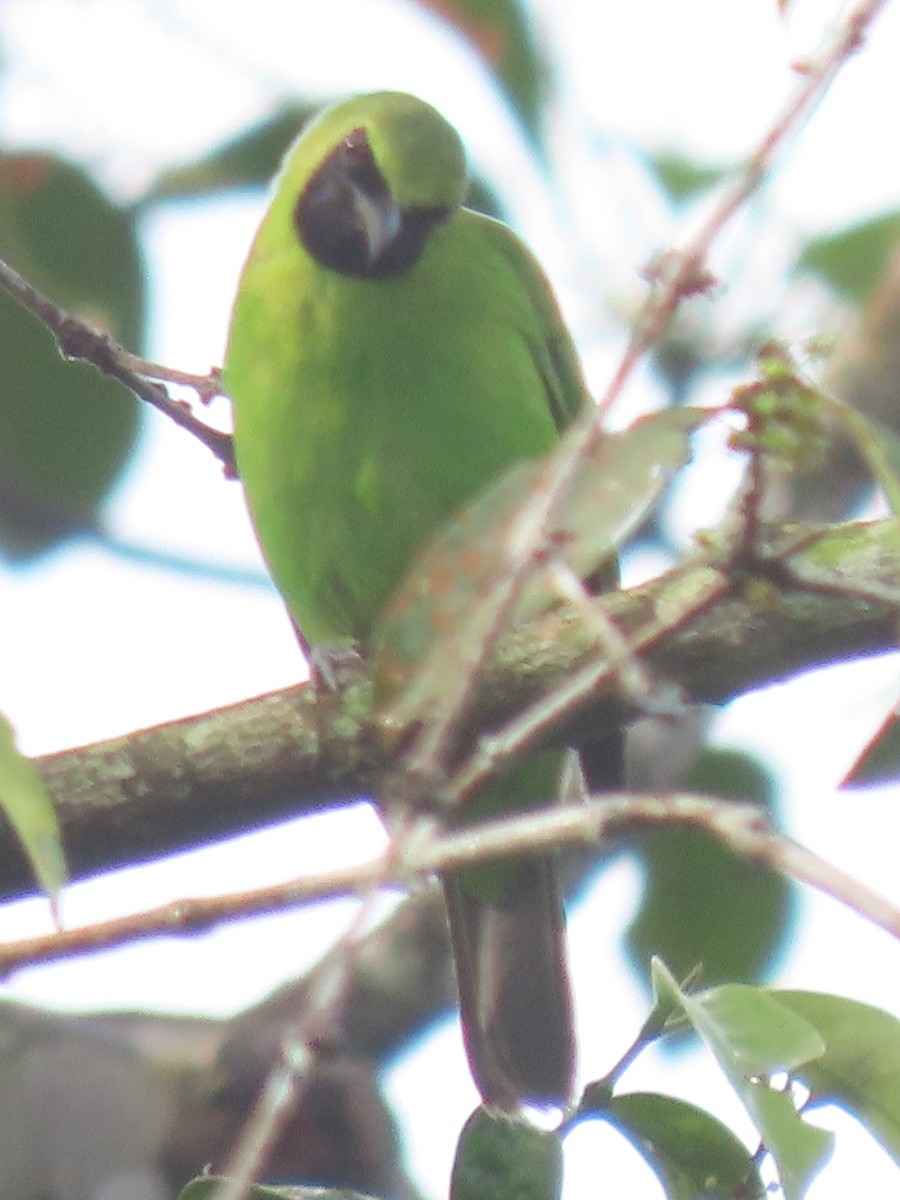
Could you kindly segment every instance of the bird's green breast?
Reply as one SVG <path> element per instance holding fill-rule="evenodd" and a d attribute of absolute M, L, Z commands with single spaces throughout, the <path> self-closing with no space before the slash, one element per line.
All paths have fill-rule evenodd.
<path fill-rule="evenodd" d="M 270 569 L 304 636 L 313 644 L 366 637 L 377 614 L 402 577 L 412 553 L 438 525 L 511 462 L 547 451 L 557 436 L 540 363 L 543 332 L 504 242 L 496 243 L 497 227 L 462 209 L 435 232 L 418 263 L 404 275 L 384 280 L 351 279 L 318 266 L 288 237 L 259 245 L 248 263 L 235 310 L 224 378 L 233 400 L 238 467 Z"/>

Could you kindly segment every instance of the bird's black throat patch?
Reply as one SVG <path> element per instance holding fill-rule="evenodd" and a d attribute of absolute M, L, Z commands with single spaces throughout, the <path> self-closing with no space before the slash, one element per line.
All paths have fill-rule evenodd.
<path fill-rule="evenodd" d="M 406 208 L 397 205 L 373 155 L 364 128 L 356 128 L 334 148 L 311 178 L 299 197 L 293 213 L 294 226 L 302 244 L 319 264 L 348 276 L 373 279 L 387 279 L 401 274 L 417 263 L 432 229 L 449 216 L 451 209 L 442 206 Z M 375 232 L 384 234 L 383 241 L 376 245 L 372 237 Z"/>

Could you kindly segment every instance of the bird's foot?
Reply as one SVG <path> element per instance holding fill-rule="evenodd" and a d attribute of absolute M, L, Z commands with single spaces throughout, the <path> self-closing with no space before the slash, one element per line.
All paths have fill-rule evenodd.
<path fill-rule="evenodd" d="M 348 684 L 358 678 L 363 666 L 363 658 L 356 646 L 348 643 L 311 647 L 307 647 L 307 656 L 312 680 L 317 692 L 339 692 Z"/>

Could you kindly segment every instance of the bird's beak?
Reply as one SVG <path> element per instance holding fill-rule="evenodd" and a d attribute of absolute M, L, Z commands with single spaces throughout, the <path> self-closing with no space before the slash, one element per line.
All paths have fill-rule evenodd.
<path fill-rule="evenodd" d="M 401 231 L 403 223 L 403 212 L 389 194 L 382 196 L 374 197 L 352 183 L 354 208 L 365 238 L 369 265 L 374 266 Z"/>

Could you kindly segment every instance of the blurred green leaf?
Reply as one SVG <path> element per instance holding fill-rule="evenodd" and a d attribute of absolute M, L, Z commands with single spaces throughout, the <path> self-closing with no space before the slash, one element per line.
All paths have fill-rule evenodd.
<path fill-rule="evenodd" d="M 789 1072 L 823 1053 L 825 1048 L 822 1038 L 810 1023 L 784 1009 L 767 989 L 740 984 L 728 984 L 691 995 L 681 993 L 682 1007 L 694 1026 L 716 1055 L 729 1077 L 741 1084 L 748 1080 L 759 1079 L 781 1071 Z"/>
<path fill-rule="evenodd" d="M 518 0 L 416 0 L 419 6 L 436 13 L 459 32 L 473 45 L 497 79 L 535 144 L 540 145 L 542 138 L 542 122 L 547 93 L 548 69 L 526 7 Z"/>
<path fill-rule="evenodd" d="M 516 465 L 454 517 L 421 552 L 382 615 L 374 635 L 376 691 L 391 707 L 383 711 L 385 726 L 399 731 L 434 711 L 460 671 L 470 670 L 468 647 L 479 642 L 483 632 L 485 604 L 504 571 L 506 543 L 522 509 L 546 470 L 546 459 Z M 584 579 L 593 578 L 604 563 L 611 560 L 617 547 L 641 521 L 673 475 L 688 459 L 690 433 L 710 415 L 708 411 L 679 408 L 642 418 L 626 431 L 606 436 L 578 472 L 548 541 L 560 547 L 560 556 Z M 522 621 L 552 606 L 558 598 L 546 567 L 537 570 L 520 599 L 515 620 Z"/>
<path fill-rule="evenodd" d="M 791 915 L 790 888 L 782 875 L 738 856 L 717 839 L 699 830 L 673 828 L 647 831 L 635 845 L 644 867 L 645 882 L 640 907 L 628 930 L 627 946 L 635 968 L 643 975 L 653 954 L 662 958 L 677 977 L 682 977 L 700 963 L 704 985 L 730 981 L 755 982 L 784 940 Z M 678 785 L 685 790 L 770 806 L 772 798 L 771 778 L 755 760 L 737 751 L 704 749 Z"/>
<path fill-rule="evenodd" d="M 776 457 L 796 471 L 807 471 L 826 465 L 837 434 L 846 437 L 864 461 L 892 510 L 900 514 L 900 436 L 891 428 L 812 386 L 799 369 L 789 349 L 782 343 L 772 340 L 760 347 L 757 356 L 759 379 L 734 389 L 731 404 L 749 417 L 748 429 L 733 434 L 730 444 Z"/>
<path fill-rule="evenodd" d="M 732 168 L 728 166 L 702 166 L 674 151 L 669 151 L 654 155 L 649 155 L 646 160 L 663 190 L 672 202 L 679 204 L 689 200 L 716 185 Z"/>
<path fill-rule="evenodd" d="M 685 1015 L 714 1054 L 731 1085 L 744 1103 L 777 1167 L 786 1200 L 800 1200 L 832 1151 L 833 1136 L 806 1123 L 797 1112 L 790 1090 L 777 1090 L 770 1082 L 771 1075 L 782 1072 L 790 1074 L 825 1053 L 825 1042 L 815 1027 L 777 999 L 767 990 L 738 984 L 724 986 L 694 995 L 683 993 L 661 960 L 654 960 L 654 986 L 667 994 L 678 994 Z"/>
<path fill-rule="evenodd" d="M 900 438 L 895 431 L 845 404 L 826 397 L 827 415 L 845 431 L 863 458 L 874 480 L 881 489 L 893 513 L 900 516 Z"/>
<path fill-rule="evenodd" d="M 121 471 L 135 443 L 139 424 L 139 403 L 132 395 L 85 364 L 64 362 L 49 331 L 4 292 L 0 296 L 0 551 L 14 558 L 28 558 L 80 529 L 94 525 L 97 510 Z M 132 216 L 115 206 L 81 169 L 48 156 L 20 154 L 0 157 L 0 251 L 28 280 L 69 311 L 110 332 L 130 348 L 139 348 L 143 316 L 143 273 Z"/>
<path fill-rule="evenodd" d="M 286 106 L 266 119 L 218 146 L 203 158 L 168 169 L 159 175 L 142 198 L 141 205 L 158 200 L 195 197 L 228 190 L 268 186 L 279 167 L 284 153 L 303 126 L 319 108 L 318 103 Z"/>
<path fill-rule="evenodd" d="M 895 709 L 888 716 L 876 734 L 868 744 L 841 784 L 842 788 L 882 785 L 891 783 L 900 782 L 900 710 Z"/>
<path fill-rule="evenodd" d="M 731 400 L 733 407 L 748 417 L 747 429 L 733 432 L 730 445 L 773 458 L 792 471 L 825 461 L 831 442 L 827 398 L 804 378 L 788 346 L 776 340 L 769 340 L 759 347 L 757 354 L 758 378 L 733 390 Z"/>
<path fill-rule="evenodd" d="M 881 1009 L 838 996 L 777 989 L 771 992 L 778 1002 L 816 1028 L 824 1043 L 824 1053 L 800 1066 L 796 1074 L 810 1087 L 810 1105 L 838 1104 L 861 1122 L 900 1166 L 900 1020 Z"/>
<path fill-rule="evenodd" d="M 833 1135 L 808 1124 L 798 1114 L 793 1099 L 787 1091 L 780 1091 L 761 1081 L 754 1080 L 747 1083 L 742 1097 L 750 1115 L 761 1134 L 767 1149 L 776 1162 L 779 1177 L 786 1200 L 802 1200 L 814 1179 L 826 1164 L 833 1150 Z"/>
<path fill-rule="evenodd" d="M 15 743 L 13 729 L 0 714 L 0 806 L 13 828 L 29 860 L 39 886 L 49 896 L 55 915 L 62 887 L 69 877 L 61 839 L 61 831 L 52 802 L 33 763 L 19 753 Z"/>
<path fill-rule="evenodd" d="M 799 257 L 799 266 L 820 275 L 828 285 L 858 303 L 862 303 L 880 281 L 890 261 L 893 249 L 900 233 L 900 212 L 890 212 L 858 224 L 840 232 L 811 240 Z"/>
<path fill-rule="evenodd" d="M 452 1173 L 450 1193 L 451 1200 L 559 1200 L 562 1183 L 562 1153 L 560 1135 L 536 1127 L 520 1117 L 499 1110 L 481 1106 L 474 1111 L 465 1124 L 458 1140 Z"/>
<path fill-rule="evenodd" d="M 284 154 L 303 127 L 321 109 L 319 104 L 293 105 L 280 109 L 268 118 L 216 147 L 208 156 L 162 171 L 146 191 L 137 206 L 139 210 L 166 200 L 192 199 L 239 189 L 263 189 L 269 186 L 280 167 Z M 501 219 L 504 210 L 498 198 L 484 181 L 476 177 L 471 182 L 465 202 L 467 206 Z"/>
<path fill-rule="evenodd" d="M 756 1200 L 766 1193 L 752 1154 L 730 1130 L 704 1110 L 681 1100 L 656 1094 L 634 1093 L 612 1098 L 603 1115 L 628 1138 L 658 1176 L 669 1200 Z"/>
<path fill-rule="evenodd" d="M 500 199 L 488 184 L 477 176 L 473 176 L 470 181 L 469 188 L 464 201 L 465 206 L 500 220 L 504 220 L 506 213 L 504 207 Z"/>

